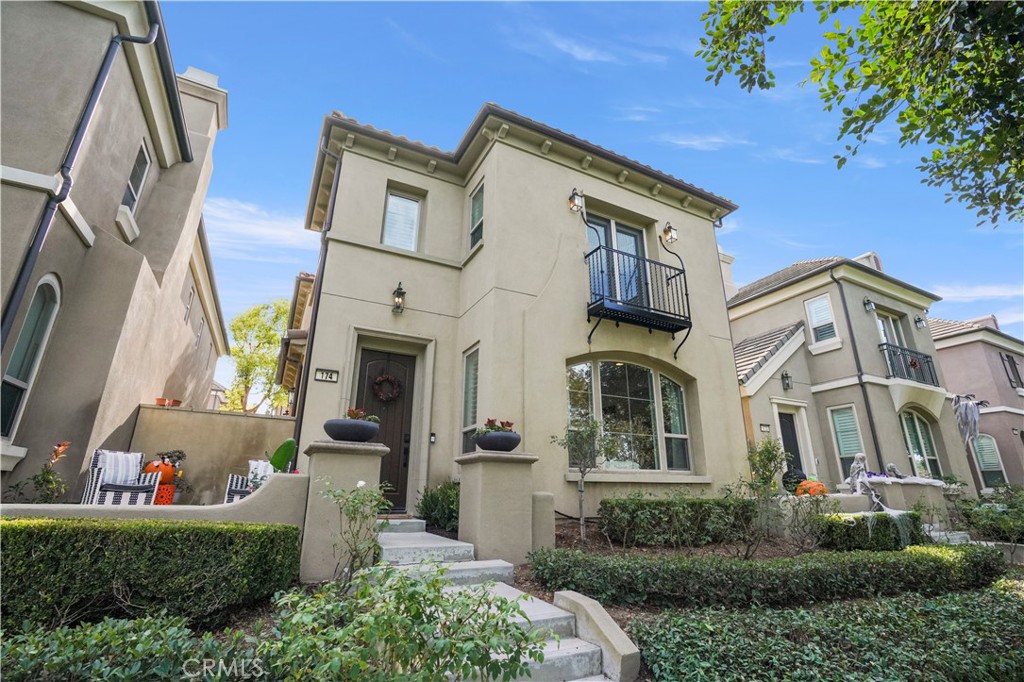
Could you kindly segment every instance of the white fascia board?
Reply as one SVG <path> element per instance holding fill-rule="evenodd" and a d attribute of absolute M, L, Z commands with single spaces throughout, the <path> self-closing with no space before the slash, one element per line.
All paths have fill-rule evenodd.
<path fill-rule="evenodd" d="M 1009 406 L 994 406 L 996 407 L 979 408 L 979 414 L 1006 413 L 1020 415 L 1024 415 L 1024 409 L 1008 407 Z"/>
<path fill-rule="evenodd" d="M 755 373 L 745 384 L 750 395 L 755 395 L 765 384 L 797 351 L 806 341 L 805 331 L 803 328 L 790 339 L 761 367 Z"/>
<path fill-rule="evenodd" d="M 834 272 L 837 278 L 849 281 L 907 304 L 921 310 L 926 310 L 942 298 L 925 295 L 904 287 L 897 283 L 885 278 L 876 276 L 869 272 L 853 267 L 848 264 L 844 264 L 837 267 Z"/>
<path fill-rule="evenodd" d="M 937 350 L 977 342 L 985 343 L 1016 354 L 1024 355 L 1024 342 L 1015 342 L 1003 336 L 992 333 L 985 328 L 951 337 L 933 340 Z"/>

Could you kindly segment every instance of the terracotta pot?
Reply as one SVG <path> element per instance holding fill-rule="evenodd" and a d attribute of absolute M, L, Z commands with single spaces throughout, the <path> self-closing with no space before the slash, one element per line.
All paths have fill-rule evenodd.
<path fill-rule="evenodd" d="M 169 399 L 165 398 L 160 397 L 162 398 L 155 398 L 155 404 L 158 406 L 166 406 Z"/>
<path fill-rule="evenodd" d="M 375 422 L 353 419 L 329 419 L 324 424 L 324 430 L 332 439 L 340 441 L 367 442 L 377 436 L 380 425 Z"/>
<path fill-rule="evenodd" d="M 513 431 L 492 431 L 476 435 L 475 440 L 476 444 L 483 450 L 487 450 L 503 452 L 509 452 L 519 445 L 521 438 L 520 434 Z"/>
<path fill-rule="evenodd" d="M 176 407 L 181 405 L 181 400 L 175 399 L 170 399 L 167 401 L 167 405 L 172 407 Z"/>

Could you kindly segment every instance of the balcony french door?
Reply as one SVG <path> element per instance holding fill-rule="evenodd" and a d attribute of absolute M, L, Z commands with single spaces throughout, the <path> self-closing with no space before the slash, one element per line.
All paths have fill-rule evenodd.
<path fill-rule="evenodd" d="M 642 231 L 599 216 L 588 215 L 588 223 L 592 229 L 588 230 L 589 252 L 598 247 L 608 247 L 602 252 L 606 260 L 603 268 L 605 273 L 602 294 L 617 301 L 639 307 L 647 307 L 649 300 L 648 274 L 646 268 L 645 251 Z"/>

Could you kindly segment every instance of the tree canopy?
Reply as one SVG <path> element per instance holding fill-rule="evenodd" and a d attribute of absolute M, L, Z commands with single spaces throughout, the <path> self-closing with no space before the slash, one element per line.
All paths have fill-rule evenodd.
<path fill-rule="evenodd" d="M 840 169 L 884 120 L 893 119 L 900 129 L 900 145 L 923 143 L 931 148 L 918 165 L 928 186 L 946 186 L 947 202 L 956 198 L 978 213 L 979 225 L 988 220 L 994 225 L 1004 218 L 1024 222 L 1024 2 L 889 2 L 878 0 L 814 2 L 821 24 L 828 26 L 820 53 L 810 59 L 809 80 L 817 84 L 825 110 L 839 109 L 841 116 L 838 139 L 850 142 L 836 158 Z M 725 74 L 734 74 L 746 90 L 774 88 L 776 75 L 767 67 L 766 46 L 775 40 L 774 30 L 805 9 L 805 3 L 788 1 L 749 2 L 712 2 L 702 17 L 707 34 L 697 55 L 708 63 L 709 79 L 718 84 Z"/>
<path fill-rule="evenodd" d="M 286 331 L 289 302 L 283 298 L 272 302 L 256 305 L 240 313 L 233 318 L 229 326 L 232 338 L 232 357 L 235 363 L 235 375 L 225 395 L 227 401 L 223 409 L 229 411 L 255 413 L 265 406 L 272 407 L 284 407 L 287 403 L 287 394 L 283 388 L 274 384 L 280 341 Z"/>

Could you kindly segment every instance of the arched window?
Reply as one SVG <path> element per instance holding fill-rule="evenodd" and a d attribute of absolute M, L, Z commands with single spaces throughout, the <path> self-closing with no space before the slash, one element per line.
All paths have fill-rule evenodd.
<path fill-rule="evenodd" d="M 606 433 L 613 438 L 615 452 L 601 463 L 603 469 L 629 469 L 692 471 L 683 386 L 651 368 L 612 360 L 597 360 L 575 364 L 567 367 L 567 384 L 570 424 L 597 415 Z"/>
<path fill-rule="evenodd" d="M 985 434 L 979 434 L 973 441 L 972 445 L 984 487 L 989 488 L 1007 484 L 996 442 L 992 436 Z"/>
<path fill-rule="evenodd" d="M 14 348 L 2 381 L 2 398 L 0 402 L 0 425 L 3 437 L 9 437 L 17 424 L 33 381 L 60 302 L 59 289 L 56 279 L 51 274 L 42 278 L 30 303 L 23 326 Z"/>
<path fill-rule="evenodd" d="M 939 478 L 942 474 L 937 453 L 928 422 L 921 416 L 915 412 L 908 410 L 900 413 L 900 420 L 912 470 L 918 476 L 930 473 L 931 477 Z"/>

